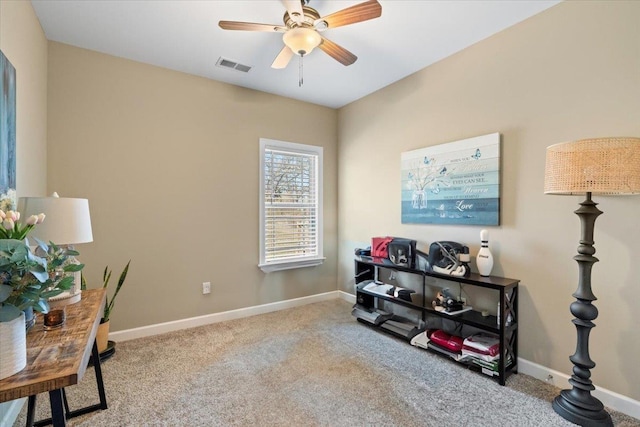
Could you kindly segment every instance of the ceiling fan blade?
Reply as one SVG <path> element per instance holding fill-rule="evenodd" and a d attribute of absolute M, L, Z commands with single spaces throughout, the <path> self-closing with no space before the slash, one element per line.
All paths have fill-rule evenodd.
<path fill-rule="evenodd" d="M 357 56 L 356 56 L 344 48 L 329 40 L 323 37 L 322 38 L 322 42 L 318 47 L 323 51 L 336 60 L 346 66 L 353 64 L 357 60 Z"/>
<path fill-rule="evenodd" d="M 290 61 L 294 54 L 292 50 L 287 46 L 285 45 L 272 63 L 271 67 L 275 69 L 282 69 L 286 67 Z"/>
<path fill-rule="evenodd" d="M 289 15 L 293 21 L 299 24 L 304 20 L 304 14 L 302 6 L 302 2 L 299 0 L 282 0 L 282 4 L 283 3 Z"/>
<path fill-rule="evenodd" d="M 288 29 L 282 25 L 266 24 L 254 23 L 234 21 L 219 21 L 220 28 L 227 30 L 237 30 L 252 31 L 275 32 L 284 32 Z"/>
<path fill-rule="evenodd" d="M 327 25 L 327 29 L 334 28 L 368 20 L 380 17 L 383 9 L 377 0 L 370 0 L 365 2 L 349 7 L 326 16 L 319 19 L 317 22 L 325 21 Z"/>

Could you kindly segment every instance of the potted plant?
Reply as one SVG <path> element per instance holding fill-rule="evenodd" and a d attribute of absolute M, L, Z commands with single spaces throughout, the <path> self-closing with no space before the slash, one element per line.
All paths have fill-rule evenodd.
<path fill-rule="evenodd" d="M 99 326 L 96 338 L 99 353 L 104 353 L 107 349 L 109 343 L 108 338 L 110 323 L 110 316 L 114 306 L 115 300 L 126 279 L 131 260 L 129 260 L 119 277 L 115 290 L 110 299 L 108 295 L 107 296 L 104 313 Z M 112 272 L 111 271 L 108 266 L 106 266 L 103 273 L 103 288 L 108 288 Z"/>
<path fill-rule="evenodd" d="M 49 309 L 48 299 L 61 293 L 73 286 L 73 277 L 64 273 L 80 271 L 85 265 L 65 263 L 69 257 L 78 255 L 77 251 L 38 241 L 38 251 L 34 252 L 29 245 L 27 235 L 32 228 L 44 220 L 44 214 L 30 216 L 23 225 L 19 222 L 20 212 L 0 210 L 0 338 L 2 345 L 0 352 L 0 379 L 13 375 L 26 367 L 26 345 L 25 310 L 32 309 L 45 314 Z"/>

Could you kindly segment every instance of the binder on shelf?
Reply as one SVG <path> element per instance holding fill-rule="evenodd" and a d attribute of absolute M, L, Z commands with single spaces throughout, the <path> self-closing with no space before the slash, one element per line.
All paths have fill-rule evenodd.
<path fill-rule="evenodd" d="M 454 360 L 458 361 L 462 358 L 461 354 L 453 352 L 442 347 L 441 347 L 431 341 L 427 344 L 427 348 L 437 352 L 445 355 L 453 359 Z"/>
<path fill-rule="evenodd" d="M 419 327 L 413 324 L 408 323 L 399 321 L 391 320 L 387 320 L 379 326 L 382 328 L 388 330 L 409 340 L 410 340 L 422 331 Z"/>
<path fill-rule="evenodd" d="M 388 313 L 381 310 L 376 309 L 372 309 L 359 304 L 353 306 L 352 315 L 357 318 L 365 321 L 369 323 L 377 326 L 384 322 L 393 317 L 393 313 Z"/>

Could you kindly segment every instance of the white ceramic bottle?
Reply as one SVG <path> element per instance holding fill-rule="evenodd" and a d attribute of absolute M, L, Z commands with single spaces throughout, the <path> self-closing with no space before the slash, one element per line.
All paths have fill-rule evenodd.
<path fill-rule="evenodd" d="M 479 272 L 481 276 L 489 276 L 493 267 L 493 257 L 488 245 L 489 232 L 485 229 L 483 229 L 480 234 L 481 238 L 481 247 L 478 253 L 476 258 L 476 262 Z"/>

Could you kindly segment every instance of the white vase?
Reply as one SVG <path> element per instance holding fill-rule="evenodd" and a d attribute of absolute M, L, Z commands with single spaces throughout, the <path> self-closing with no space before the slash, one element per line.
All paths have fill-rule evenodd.
<path fill-rule="evenodd" d="M 493 256 L 488 246 L 488 237 L 489 235 L 488 230 L 483 229 L 481 232 L 481 247 L 477 255 L 476 260 L 477 267 L 479 272 L 481 276 L 489 276 L 493 267 Z"/>
<path fill-rule="evenodd" d="M 8 322 L 0 322 L 0 343 L 3 343 L 0 347 L 0 380 L 11 376 L 25 368 L 27 359 L 26 348 L 26 340 L 25 317 L 24 312 L 17 318 Z"/>

